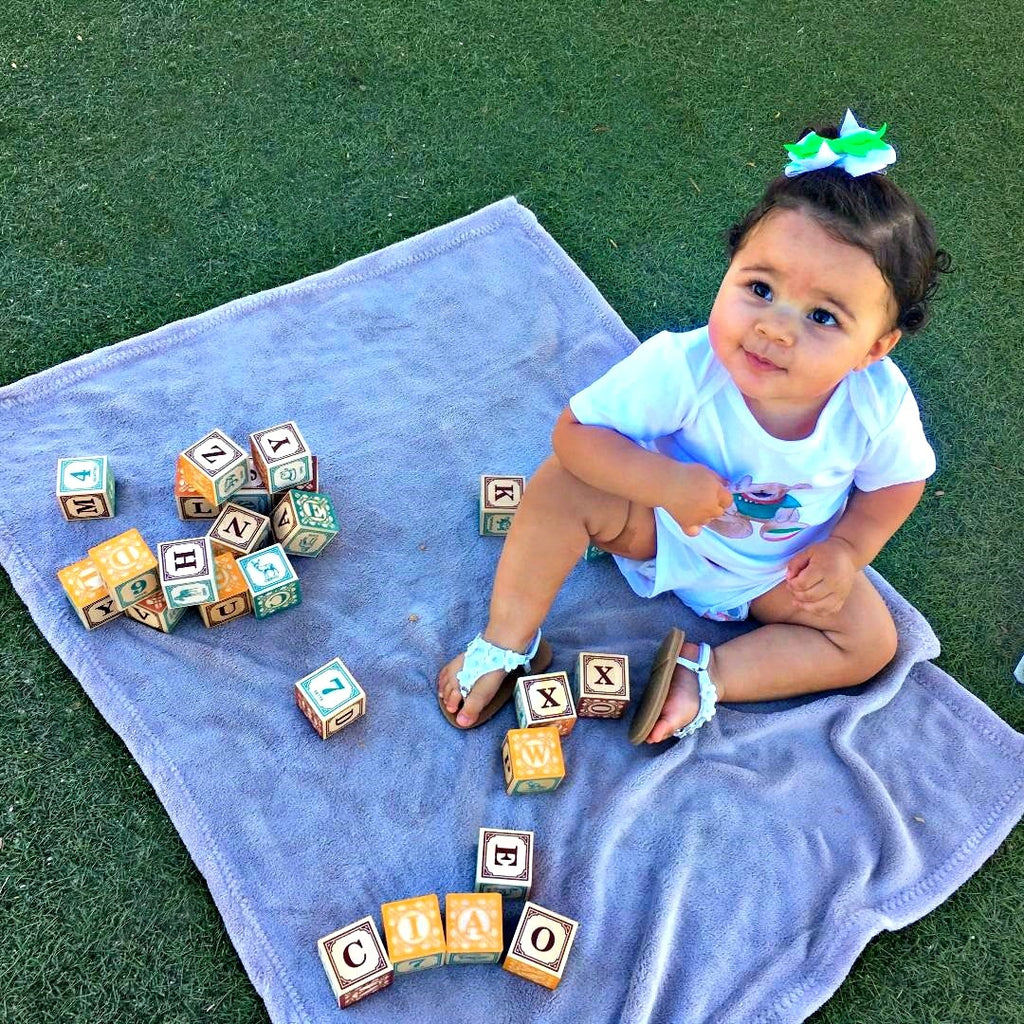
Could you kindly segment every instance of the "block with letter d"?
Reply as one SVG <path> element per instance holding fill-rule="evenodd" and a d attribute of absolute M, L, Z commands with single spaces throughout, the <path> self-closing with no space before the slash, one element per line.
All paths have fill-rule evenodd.
<path fill-rule="evenodd" d="M 520 729 L 550 726 L 556 727 L 561 736 L 569 735 L 576 723 L 577 716 L 566 672 L 561 671 L 530 676 L 521 676 L 515 684 L 515 708 Z"/>
<path fill-rule="evenodd" d="M 122 612 L 107 589 L 101 576 L 91 558 L 87 557 L 57 571 L 57 576 L 76 613 L 86 629 L 91 630 L 119 616 Z"/>
<path fill-rule="evenodd" d="M 366 693 L 340 658 L 336 657 L 325 665 L 299 680 L 294 687 L 296 703 L 321 738 L 325 739 L 366 714 Z"/>
<path fill-rule="evenodd" d="M 211 603 L 218 600 L 214 554 L 209 537 L 205 536 L 159 543 L 158 548 L 160 583 L 168 604 L 172 608 L 182 608 Z"/>
<path fill-rule="evenodd" d="M 200 494 L 213 506 L 220 506 L 236 491 L 247 483 L 249 476 L 248 457 L 244 450 L 232 441 L 223 431 L 213 430 L 181 453 L 179 464 L 182 476 L 187 486 Z"/>
<path fill-rule="evenodd" d="M 138 530 L 133 528 L 103 542 L 87 551 L 117 607 L 121 610 L 146 597 L 159 591 L 160 583 L 157 560 Z"/>
<path fill-rule="evenodd" d="M 317 943 L 319 955 L 339 1008 L 344 1008 L 390 985 L 394 979 L 394 969 L 372 918 L 367 916 L 319 939 Z"/>
<path fill-rule="evenodd" d="M 524 831 L 481 827 L 479 831 L 476 869 L 475 892 L 492 892 L 513 898 L 528 898 L 533 882 L 533 867 L 534 835 L 533 831 Z"/>
<path fill-rule="evenodd" d="M 115 517 L 115 480 L 106 455 L 59 458 L 57 462 L 56 494 L 63 517 L 69 521 Z"/>
<path fill-rule="evenodd" d="M 525 476 L 482 474 L 480 478 L 479 513 L 479 532 L 481 536 L 505 536 L 511 527 L 512 519 L 520 504 L 525 486 Z"/>
<path fill-rule="evenodd" d="M 432 893 L 424 896 L 385 903 L 380 906 L 388 953 L 397 974 L 405 973 L 443 965 L 446 952 L 446 946 L 437 894 Z"/>
<path fill-rule="evenodd" d="M 579 926 L 578 922 L 528 901 L 525 905 L 511 942 L 503 967 L 510 972 L 551 989 L 556 988 L 562 979 L 568 957 Z"/>
<path fill-rule="evenodd" d="M 622 716 L 630 701 L 629 661 L 627 655 L 589 652 L 580 652 L 576 663 L 573 686 L 577 714 L 581 717 L 600 718 L 617 718 Z"/>

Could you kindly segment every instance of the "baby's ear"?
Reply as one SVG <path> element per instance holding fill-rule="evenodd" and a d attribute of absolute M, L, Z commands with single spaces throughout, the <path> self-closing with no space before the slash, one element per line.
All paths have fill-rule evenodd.
<path fill-rule="evenodd" d="M 861 370 L 889 354 L 896 345 L 902 336 L 902 331 L 898 328 L 893 328 L 891 331 L 879 337 L 873 344 L 860 362 L 855 368 Z"/>

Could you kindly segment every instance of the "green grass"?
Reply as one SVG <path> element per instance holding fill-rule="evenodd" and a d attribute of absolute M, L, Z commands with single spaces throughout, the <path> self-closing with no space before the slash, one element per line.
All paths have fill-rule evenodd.
<path fill-rule="evenodd" d="M 741 3 L 599 2 L 512 4 L 476 0 L 340 3 L 301 0 L 8 2 L 0 25 L 0 384 L 235 298 L 336 265 L 512 194 L 529 206 L 639 335 L 704 321 L 722 271 L 721 232 L 785 160 L 781 147 L 811 118 L 840 116 L 847 103 L 872 127 L 885 120 L 902 159 L 892 175 L 928 208 L 956 262 L 928 330 L 899 346 L 897 358 L 914 385 L 941 465 L 916 513 L 875 564 L 927 617 L 944 645 L 938 663 L 1019 730 L 1024 726 L 1024 697 L 1009 675 L 1024 646 L 1021 620 L 1024 388 L 1020 357 L 1020 143 L 1019 6 L 1006 0 Z M 4 574 L 0 577 L 0 1022 L 267 1021 L 199 875 L 142 774 L 38 632 Z M 1020 913 L 1024 842 L 1019 828 L 979 873 L 921 923 L 873 941 L 815 1022 L 1019 1022 L 1024 984 L 1024 918 Z"/>

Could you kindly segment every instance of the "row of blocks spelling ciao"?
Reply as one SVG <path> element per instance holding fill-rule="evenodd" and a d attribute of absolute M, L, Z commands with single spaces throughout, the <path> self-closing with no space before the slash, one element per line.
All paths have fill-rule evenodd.
<path fill-rule="evenodd" d="M 294 422 L 251 435 L 252 460 L 222 432 L 214 430 L 179 456 L 175 489 L 180 518 L 187 510 L 201 513 L 186 518 L 215 518 L 205 536 L 161 542 L 155 555 L 137 529 L 129 530 L 89 549 L 88 556 L 56 573 L 84 627 L 92 629 L 122 614 L 169 633 L 189 607 L 196 606 L 205 625 L 214 626 L 251 613 L 259 619 L 302 603 L 298 577 L 288 556 L 317 557 L 339 532 L 338 520 L 330 495 L 306 488 L 318 486 L 316 462 Z M 58 460 L 58 500 L 66 516 L 73 511 L 72 519 L 109 518 L 115 511 L 113 478 L 106 455 Z M 244 496 L 239 481 L 250 483 Z M 262 487 L 252 487 L 254 473 Z"/>
<path fill-rule="evenodd" d="M 502 896 L 526 900 L 502 966 L 510 972 L 554 990 L 560 984 L 579 923 L 528 900 L 533 881 L 533 831 L 480 828 L 478 842 L 476 880 L 473 893 L 450 893 L 446 895 L 444 927 L 436 893 L 382 904 L 381 915 L 387 946 L 386 950 L 372 917 L 367 916 L 317 940 L 318 951 L 339 1008 L 344 1008 L 390 985 L 397 975 L 437 966 L 499 963 L 504 949 Z"/>

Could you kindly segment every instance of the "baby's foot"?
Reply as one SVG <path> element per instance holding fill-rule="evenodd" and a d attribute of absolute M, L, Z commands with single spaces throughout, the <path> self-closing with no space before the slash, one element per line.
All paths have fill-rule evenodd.
<path fill-rule="evenodd" d="M 646 739 L 646 743 L 656 743 L 662 741 L 691 722 L 697 715 L 700 705 L 698 679 L 693 671 L 677 664 L 670 684 L 670 689 L 660 716 Z M 699 646 L 693 643 L 685 643 L 680 653 L 682 657 L 695 662 L 699 655 Z M 708 670 L 714 681 L 715 657 L 713 649 Z"/>
<path fill-rule="evenodd" d="M 471 727 L 476 721 L 481 711 L 496 693 L 507 673 L 502 668 L 483 675 L 477 680 L 456 719 L 458 725 L 463 728 Z M 465 657 L 464 653 L 459 655 L 441 669 L 437 682 L 438 693 L 444 705 L 450 713 L 455 713 L 463 701 L 456 675 L 462 667 Z"/>

